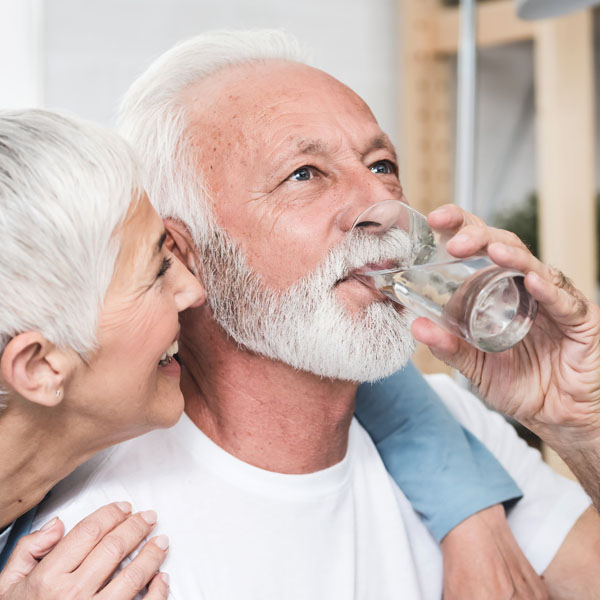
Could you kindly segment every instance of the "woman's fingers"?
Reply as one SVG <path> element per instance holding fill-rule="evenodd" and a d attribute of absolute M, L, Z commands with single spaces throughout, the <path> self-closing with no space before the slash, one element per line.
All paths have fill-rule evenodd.
<path fill-rule="evenodd" d="M 62 538 L 64 531 L 64 525 L 58 518 L 54 518 L 46 524 L 39 530 L 21 538 L 9 558 L 0 576 L 0 596 L 9 588 L 27 576 L 38 565 L 38 561 L 48 553 L 58 542 Z"/>
<path fill-rule="evenodd" d="M 117 502 L 102 507 L 78 523 L 57 545 L 54 551 L 44 558 L 40 564 L 45 570 L 57 573 L 69 573 L 75 570 L 102 539 L 108 533 L 130 516 L 132 508 L 128 502 Z"/>
<path fill-rule="evenodd" d="M 160 535 L 146 543 L 134 559 L 105 586 L 121 562 L 139 546 L 155 526 L 157 519 L 155 511 L 147 511 L 131 515 L 131 506 L 127 503 L 115 503 L 104 507 L 84 519 L 63 538 L 64 526 L 58 519 L 54 519 L 41 530 L 23 538 L 18 544 L 0 577 L 0 597 L 4 597 L 5 593 L 13 593 L 15 598 L 62 598 L 75 592 L 84 598 L 101 598 L 105 600 L 131 600 L 148 585 L 148 600 L 168 597 L 168 578 L 157 577 L 157 572 L 168 552 L 168 537 Z"/>
<path fill-rule="evenodd" d="M 162 600 L 168 598 L 169 594 L 169 577 L 167 573 L 157 573 L 153 579 L 144 598 L 146 600 Z"/>
<path fill-rule="evenodd" d="M 131 600 L 151 582 L 145 599 L 166 598 L 168 594 L 168 577 L 157 576 L 157 571 L 164 560 L 168 551 L 169 541 L 166 535 L 159 535 L 146 543 L 134 559 L 111 581 L 95 597 L 99 600 Z"/>
<path fill-rule="evenodd" d="M 90 596 L 103 586 L 105 581 L 110 578 L 121 562 L 135 550 L 151 532 L 157 522 L 157 514 L 153 511 L 145 511 L 131 516 L 108 533 L 104 537 L 92 550 L 72 575 L 80 582 L 79 587 L 87 592 Z M 135 573 L 139 569 L 135 566 L 131 569 L 131 573 Z M 142 586 L 146 585 L 150 578 L 146 578 Z"/>

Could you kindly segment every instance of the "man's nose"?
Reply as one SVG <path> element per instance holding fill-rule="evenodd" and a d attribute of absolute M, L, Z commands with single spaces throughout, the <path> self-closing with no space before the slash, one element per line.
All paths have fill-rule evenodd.
<path fill-rule="evenodd" d="M 373 226 L 373 220 L 372 216 L 365 219 L 361 219 L 361 215 L 373 205 L 386 200 L 394 200 L 399 201 L 404 199 L 389 189 L 387 185 L 379 179 L 377 175 L 369 172 L 366 181 L 355 178 L 347 194 L 345 201 L 341 203 L 341 207 L 336 218 L 336 225 L 343 233 L 348 233 L 356 223 L 356 227 L 364 228 Z M 382 214 L 380 218 L 385 218 Z"/>
<path fill-rule="evenodd" d="M 388 199 L 372 204 L 357 216 L 353 224 L 352 229 L 361 229 L 369 233 L 383 233 L 394 227 L 399 227 L 407 231 L 408 220 L 407 219 L 408 214 L 405 208 L 405 204 L 402 200 Z"/>

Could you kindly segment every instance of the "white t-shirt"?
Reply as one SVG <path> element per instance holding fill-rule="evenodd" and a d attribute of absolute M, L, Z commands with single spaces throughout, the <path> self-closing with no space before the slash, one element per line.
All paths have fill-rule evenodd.
<path fill-rule="evenodd" d="M 156 509 L 160 518 L 156 533 L 167 533 L 171 541 L 170 553 L 162 569 L 171 575 L 171 598 L 178 600 L 342 600 L 441 599 L 442 566 L 440 549 L 386 470 L 369 436 L 355 419 L 351 426 L 348 450 L 343 461 L 323 471 L 301 475 L 280 474 L 262 470 L 240 461 L 217 446 L 184 416 L 173 429 L 156 431 L 123 444 L 104 454 L 93 472 L 84 466 L 59 486 L 38 513 L 38 524 L 58 513 L 68 528 L 105 502 L 131 500 L 135 510 Z M 444 376 L 433 376 L 428 379 L 454 415 L 492 450 L 524 491 L 524 497 L 509 514 L 509 523 L 530 562 L 539 573 L 546 568 L 571 527 L 590 502 L 578 485 L 553 473 L 500 416 L 487 410 L 478 400 Z"/>
<path fill-rule="evenodd" d="M 0 553 L 3 550 L 8 540 L 8 538 L 12 529 L 12 524 L 8 526 L 0 533 Z"/>

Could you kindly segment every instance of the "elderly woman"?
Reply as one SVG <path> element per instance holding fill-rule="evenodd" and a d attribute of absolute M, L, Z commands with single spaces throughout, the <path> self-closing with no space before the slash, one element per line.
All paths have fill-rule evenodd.
<path fill-rule="evenodd" d="M 116 135 L 92 125 L 44 111 L 0 112 L 0 286 L 3 292 L 0 307 L 0 551 L 10 552 L 20 516 L 31 512 L 55 484 L 99 450 L 148 431 L 173 425 L 183 412 L 183 399 L 179 386 L 180 368 L 173 359 L 179 333 L 178 312 L 202 302 L 205 295 L 196 278 L 168 251 L 163 223 L 142 191 L 138 166 L 127 145 Z M 164 535 L 148 541 L 132 564 L 105 586 L 116 565 L 150 533 L 157 518 L 153 510 L 134 514 L 128 503 L 116 503 L 100 509 L 61 540 L 64 526 L 56 519 L 19 546 L 0 577 L 1 598 L 65 598 L 75 588 L 85 597 L 130 599 L 151 580 L 147 598 L 162 598 L 168 595 L 167 578 L 155 574 L 169 547 Z M 56 550 L 37 563 L 58 542 Z"/>

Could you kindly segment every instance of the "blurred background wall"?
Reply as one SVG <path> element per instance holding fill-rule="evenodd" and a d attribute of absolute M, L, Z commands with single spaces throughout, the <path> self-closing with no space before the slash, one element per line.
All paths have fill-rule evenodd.
<path fill-rule="evenodd" d="M 306 0 L 299 2 L 288 0 L 97 0 L 0 0 L 0 107 L 42 105 L 66 110 L 108 125 L 112 124 L 119 99 L 135 76 L 155 57 L 177 41 L 213 28 L 249 28 L 272 27 L 284 28 L 295 34 L 314 52 L 314 63 L 354 88 L 370 105 L 382 126 L 405 154 L 412 149 L 404 147 L 399 125 L 402 102 L 402 75 L 398 58 L 398 25 L 402 15 L 402 2 L 397 0 Z M 520 42 L 505 46 L 480 50 L 478 57 L 479 85 L 477 143 L 476 203 L 484 217 L 524 200 L 535 188 L 533 64 L 531 43 Z M 600 89 L 600 76 L 595 83 Z"/>

